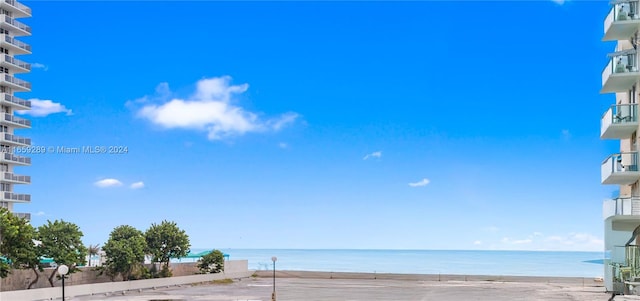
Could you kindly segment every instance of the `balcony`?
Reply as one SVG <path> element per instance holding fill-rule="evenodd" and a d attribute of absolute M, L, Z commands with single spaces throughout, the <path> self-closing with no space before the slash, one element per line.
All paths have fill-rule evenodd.
<path fill-rule="evenodd" d="M 24 220 L 30 221 L 31 219 L 31 214 L 29 213 L 20 213 L 14 212 L 13 215 L 19 218 L 26 219 Z"/>
<path fill-rule="evenodd" d="M 640 218 L 640 197 L 626 197 L 622 198 L 618 198 L 611 200 L 605 201 L 603 211 L 603 218 L 606 219 L 612 216 L 636 216 L 636 218 Z"/>
<path fill-rule="evenodd" d="M 12 51 L 14 55 L 27 54 L 31 54 L 31 46 L 21 41 L 17 40 L 11 36 L 6 34 L 0 34 L 0 47 L 8 48 Z"/>
<path fill-rule="evenodd" d="M 601 165 L 601 178 L 602 184 L 628 185 L 640 180 L 640 171 L 638 171 L 638 152 L 624 152 L 626 153 L 615 154 L 608 157 Z"/>
<path fill-rule="evenodd" d="M 0 0 L 0 8 L 2 8 L 11 11 L 14 15 L 16 17 L 31 17 L 32 12 L 30 8 L 14 0 Z"/>
<path fill-rule="evenodd" d="M 614 105 L 609 108 L 601 118 L 601 139 L 621 139 L 628 138 L 637 130 L 639 125 L 637 113 L 637 104 L 622 104 L 620 105 Z"/>
<path fill-rule="evenodd" d="M 9 114 L 5 113 L 4 115 L 4 119 L 0 121 L 0 123 L 5 124 L 23 128 L 30 128 L 31 126 L 31 121 L 27 119 L 22 118 Z"/>
<path fill-rule="evenodd" d="M 0 181 L 18 184 L 31 184 L 31 181 L 30 176 L 18 175 L 8 172 L 4 172 Z"/>
<path fill-rule="evenodd" d="M 31 83 L 28 82 L 17 78 L 7 74 L 5 74 L 4 77 L 0 77 L 0 84 L 6 85 L 7 86 L 11 88 L 16 92 L 27 92 L 31 90 Z"/>
<path fill-rule="evenodd" d="M 25 24 L 14 19 L 9 16 L 5 15 L 4 22 L 4 23 L 9 25 L 10 31 L 11 32 L 13 36 L 27 36 L 31 35 L 31 27 L 26 25 Z"/>
<path fill-rule="evenodd" d="M 29 110 L 31 107 L 31 101 L 28 101 L 14 96 L 8 93 L 0 93 L 0 103 L 7 105 L 12 106 L 17 109 L 22 110 Z"/>
<path fill-rule="evenodd" d="M 30 165 L 31 163 L 31 158 L 28 157 L 16 156 L 10 153 L 5 152 L 1 157 L 0 155 L 0 162 L 10 163 L 14 164 L 25 165 Z"/>
<path fill-rule="evenodd" d="M 27 146 L 31 145 L 31 139 L 17 136 L 7 133 L 1 134 L 0 132 L 0 142 L 3 142 L 8 145 L 19 146 Z"/>
<path fill-rule="evenodd" d="M 614 1 L 616 2 L 605 19 L 604 24 L 604 34 L 603 41 L 626 40 L 630 39 L 640 28 L 639 0 L 627 0 L 625 1 Z"/>
<path fill-rule="evenodd" d="M 17 59 L 9 55 L 4 55 L 4 59 L 0 59 L 0 66 L 7 67 L 5 68 L 10 68 L 13 72 L 11 73 L 25 73 L 30 71 L 31 69 L 31 64 L 25 62 Z"/>
<path fill-rule="evenodd" d="M 602 73 L 602 88 L 600 93 L 625 92 L 632 88 L 633 84 L 640 80 L 640 74 L 638 66 L 636 51 L 634 48 L 629 50 L 624 50 L 609 54 L 610 60 Z"/>
<path fill-rule="evenodd" d="M 31 201 L 30 199 L 30 195 L 28 194 L 19 194 L 11 192 L 5 191 L 0 194 L 0 201 L 18 202 L 22 202 L 27 203 Z"/>

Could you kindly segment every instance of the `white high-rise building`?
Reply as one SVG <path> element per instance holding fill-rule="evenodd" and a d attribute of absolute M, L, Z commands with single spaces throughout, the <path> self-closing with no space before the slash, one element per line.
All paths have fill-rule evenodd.
<path fill-rule="evenodd" d="M 22 18 L 31 17 L 31 8 L 13 0 L 0 0 L 0 73 L 0 105 L 2 110 L 0 120 L 0 175 L 0 207 L 6 207 L 13 212 L 14 203 L 30 203 L 30 194 L 22 194 L 14 193 L 15 185 L 31 183 L 30 176 L 16 174 L 14 170 L 20 166 L 27 166 L 31 164 L 31 159 L 18 154 L 29 152 L 16 152 L 17 148 L 31 146 L 31 139 L 17 135 L 19 129 L 31 128 L 31 121 L 14 115 L 16 110 L 28 110 L 32 107 L 30 102 L 15 96 L 18 92 L 27 92 L 31 90 L 31 84 L 17 77 L 21 74 L 30 72 L 31 68 L 30 64 L 16 58 L 19 56 L 31 54 L 31 46 L 15 38 L 31 35 L 31 28 L 18 20 Z M 29 220 L 30 213 L 14 213 Z"/>

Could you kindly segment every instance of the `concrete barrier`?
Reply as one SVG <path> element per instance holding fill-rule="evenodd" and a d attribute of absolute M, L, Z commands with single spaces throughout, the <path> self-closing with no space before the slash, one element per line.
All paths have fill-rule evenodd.
<path fill-rule="evenodd" d="M 148 289 L 156 287 L 164 287 L 195 283 L 206 282 L 230 278 L 231 279 L 246 278 L 251 276 L 254 271 L 248 271 L 248 260 L 225 261 L 225 271 L 221 273 L 162 278 L 130 281 L 122 281 L 88 284 L 65 286 L 65 297 L 101 294 L 116 292 L 125 292 L 131 290 Z M 61 298 L 62 294 L 61 287 L 52 287 L 48 288 L 1 292 L 0 295 L 0 300 L 5 301 L 19 300 L 24 301 L 31 300 L 35 301 L 40 300 L 48 300 Z"/>

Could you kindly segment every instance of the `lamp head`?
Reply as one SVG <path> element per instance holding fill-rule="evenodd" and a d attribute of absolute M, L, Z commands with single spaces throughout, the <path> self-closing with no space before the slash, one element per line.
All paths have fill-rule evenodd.
<path fill-rule="evenodd" d="M 65 275 L 69 272 L 69 268 L 68 266 L 63 264 L 64 265 L 60 265 L 57 270 L 60 275 Z"/>

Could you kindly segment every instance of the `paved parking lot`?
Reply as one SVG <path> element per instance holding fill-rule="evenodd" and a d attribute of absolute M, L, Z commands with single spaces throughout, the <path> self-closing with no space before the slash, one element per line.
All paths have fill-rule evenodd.
<path fill-rule="evenodd" d="M 485 281 L 434 281 L 371 279 L 321 279 L 299 278 L 281 278 L 276 281 L 277 301 L 307 300 L 330 301 L 412 300 L 446 300 L 503 301 L 521 300 L 525 301 L 536 300 L 578 300 L 585 301 L 608 300 L 610 295 L 605 293 L 602 286 L 585 286 L 574 283 L 505 282 Z M 67 301 L 93 301 L 97 300 L 120 301 L 186 301 L 190 300 L 207 301 L 271 301 L 272 285 L 272 278 L 247 278 L 228 284 L 204 284 L 189 286 L 181 286 L 140 291 L 68 298 Z"/>

